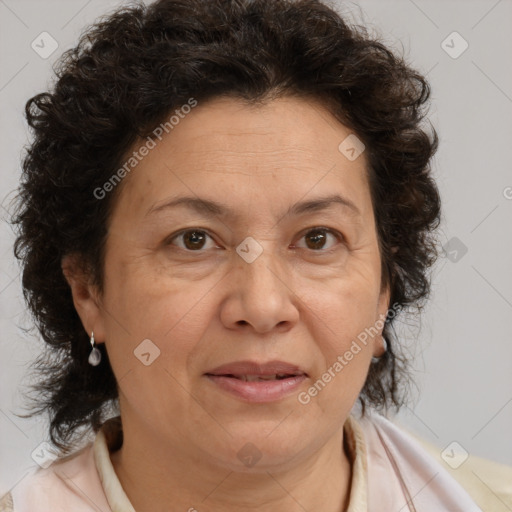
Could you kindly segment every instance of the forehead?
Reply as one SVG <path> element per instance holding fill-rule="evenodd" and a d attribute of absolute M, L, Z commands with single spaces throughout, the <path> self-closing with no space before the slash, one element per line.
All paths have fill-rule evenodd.
<path fill-rule="evenodd" d="M 182 195 L 207 197 L 214 201 L 239 205 L 245 198 L 244 194 L 250 193 L 252 197 L 262 199 L 262 208 L 266 203 L 264 199 L 274 193 L 276 202 L 288 197 L 295 203 L 309 194 L 326 196 L 338 192 L 365 210 L 369 196 L 365 155 L 350 160 L 343 151 L 346 139 L 350 141 L 355 135 L 319 103 L 304 99 L 291 97 L 278 99 L 256 106 L 230 98 L 219 98 L 197 106 L 179 120 L 167 134 L 164 130 L 161 140 L 155 139 L 156 145 L 140 162 L 124 183 L 119 205 L 127 215 L 137 212 L 144 216 L 173 197 Z M 131 149 L 139 148 L 143 141 Z"/>

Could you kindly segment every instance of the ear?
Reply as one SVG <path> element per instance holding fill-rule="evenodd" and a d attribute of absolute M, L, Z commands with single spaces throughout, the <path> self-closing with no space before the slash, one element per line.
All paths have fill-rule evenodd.
<path fill-rule="evenodd" d="M 75 308 L 89 337 L 93 331 L 96 343 L 101 343 L 105 341 L 105 330 L 103 309 L 101 305 L 101 298 L 96 286 L 92 285 L 92 279 L 90 275 L 85 269 L 82 259 L 76 253 L 62 257 L 61 266 L 63 274 L 70 287 Z"/>
<path fill-rule="evenodd" d="M 374 342 L 373 353 L 374 357 L 381 357 L 385 352 L 384 341 L 382 337 L 382 332 L 389 308 L 390 298 L 391 294 L 389 284 L 383 290 L 382 288 L 378 301 L 377 312 L 376 327 L 378 327 L 380 335 L 376 335 L 374 338 Z"/>

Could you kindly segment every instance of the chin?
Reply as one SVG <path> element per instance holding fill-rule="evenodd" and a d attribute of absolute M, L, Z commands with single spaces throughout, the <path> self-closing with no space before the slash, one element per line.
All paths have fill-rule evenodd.
<path fill-rule="evenodd" d="M 211 439 L 207 450 L 214 465 L 221 466 L 231 471 L 241 473 L 265 473 L 269 471 L 286 471 L 296 466 L 298 457 L 310 451 L 314 451 L 316 446 L 315 439 L 308 440 L 300 430 L 290 431 L 290 429 L 279 431 L 276 422 L 272 422 L 272 428 L 268 428 L 265 422 L 260 422 L 250 428 L 246 425 L 235 433 L 233 428 L 229 429 L 231 436 L 227 434 L 212 446 Z"/>

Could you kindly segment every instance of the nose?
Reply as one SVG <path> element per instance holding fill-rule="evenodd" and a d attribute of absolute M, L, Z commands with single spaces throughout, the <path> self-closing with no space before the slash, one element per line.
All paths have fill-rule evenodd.
<path fill-rule="evenodd" d="M 294 291 L 288 275 L 283 270 L 282 266 L 277 264 L 270 253 L 265 252 L 250 264 L 242 260 L 238 261 L 231 271 L 229 292 L 222 304 L 221 313 L 221 321 L 228 329 L 241 329 L 250 330 L 262 334 L 275 330 L 282 332 L 289 330 L 297 323 L 299 316 L 298 297 Z"/>

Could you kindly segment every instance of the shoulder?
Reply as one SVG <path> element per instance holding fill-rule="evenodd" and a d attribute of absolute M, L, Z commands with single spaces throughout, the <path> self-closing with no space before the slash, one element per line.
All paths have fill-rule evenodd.
<path fill-rule="evenodd" d="M 54 512 L 90 512 L 99 510 L 110 510 L 96 467 L 93 452 L 93 444 L 91 443 L 73 454 L 55 461 L 47 468 L 34 468 L 19 482 L 5 499 L 6 506 L 6 512 L 46 512 L 50 510 Z M 5 509 L 0 508 L 1 512 Z"/>
<path fill-rule="evenodd" d="M 467 453 L 457 453 L 457 445 L 440 448 L 418 437 L 411 433 L 411 434 L 430 456 L 440 463 L 468 492 L 479 506 L 485 510 L 492 510 L 496 512 L 510 512 L 512 508 L 512 467 Z"/>
<path fill-rule="evenodd" d="M 443 450 L 429 443 L 410 432 L 401 425 L 374 412 L 364 418 L 356 418 L 366 438 L 368 451 L 377 461 L 379 458 L 392 459 L 394 465 L 408 482 L 419 482 L 423 477 L 426 487 L 422 494 L 429 493 L 443 496 L 457 495 L 457 500 L 467 501 L 467 510 L 493 510 L 493 512 L 506 512 L 512 510 L 512 468 L 481 458 L 470 455 L 462 464 L 450 466 L 442 456 Z"/>

